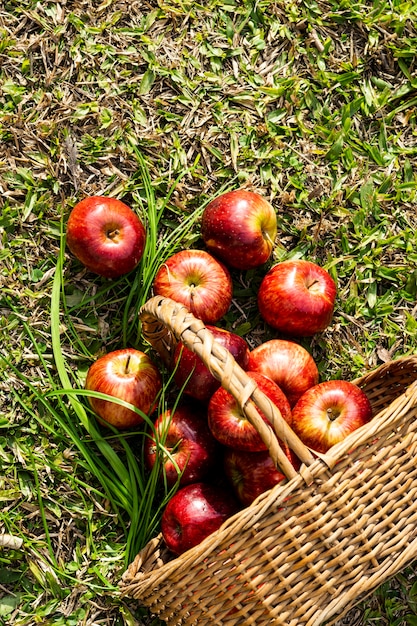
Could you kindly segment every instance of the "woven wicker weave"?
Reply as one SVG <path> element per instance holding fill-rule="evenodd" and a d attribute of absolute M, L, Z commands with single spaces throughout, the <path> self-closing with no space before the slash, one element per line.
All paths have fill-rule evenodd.
<path fill-rule="evenodd" d="M 156 297 L 147 302 L 141 312 L 144 335 L 168 364 L 175 344 L 180 339 L 206 362 L 213 373 L 237 399 L 268 445 L 271 455 L 288 477 L 288 481 L 261 495 L 254 503 L 231 518 L 218 530 L 197 546 L 176 558 L 167 552 L 160 536 L 149 542 L 126 571 L 121 582 L 122 593 L 134 598 L 169 624 L 228 625 L 318 625 L 328 620 L 331 625 L 346 611 L 417 557 L 417 356 L 407 357 L 385 364 L 355 381 L 368 395 L 374 410 L 373 420 L 319 458 L 313 457 L 287 426 L 277 411 L 223 348 L 214 342 L 211 333 L 182 306 L 164 298 Z M 299 473 L 287 466 L 277 443 L 277 437 L 287 441 L 304 462 Z M 260 406 L 274 427 L 262 428 L 255 405 Z"/>

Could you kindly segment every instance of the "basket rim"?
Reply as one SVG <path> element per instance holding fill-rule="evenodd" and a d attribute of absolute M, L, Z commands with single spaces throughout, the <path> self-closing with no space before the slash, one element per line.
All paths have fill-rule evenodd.
<path fill-rule="evenodd" d="M 333 446 L 338 454 L 318 456 L 308 468 L 302 466 L 296 476 L 282 483 L 276 485 L 269 490 L 259 495 L 253 503 L 237 512 L 225 521 L 220 528 L 206 537 L 203 541 L 180 555 L 170 554 L 168 559 L 151 568 L 146 566 L 147 560 L 155 557 L 154 551 L 159 545 L 163 546 L 161 533 L 149 541 L 130 564 L 119 582 L 122 595 L 129 595 L 132 586 L 137 586 L 137 575 L 139 574 L 143 588 L 149 588 L 161 583 L 181 567 L 193 566 L 204 561 L 219 545 L 225 537 L 240 529 L 246 517 L 248 524 L 256 524 L 257 520 L 261 519 L 272 503 L 277 504 L 289 497 L 294 490 L 300 487 L 304 488 L 305 478 L 302 473 L 307 469 L 309 478 L 315 481 L 323 477 L 330 477 L 336 464 L 348 454 L 350 449 L 366 445 L 366 441 L 378 434 L 378 428 L 382 425 L 386 425 L 388 415 L 391 423 L 399 420 L 402 414 L 412 406 L 417 407 L 417 355 L 407 357 L 401 357 L 381 366 L 356 380 L 366 382 L 367 378 L 374 379 L 377 372 L 385 373 L 393 367 L 413 366 L 416 373 L 416 380 L 389 405 L 377 413 L 371 421 L 347 436 L 344 441 Z M 375 428 L 370 429 L 370 425 L 375 419 Z M 136 578 L 135 582 L 130 581 Z"/>
<path fill-rule="evenodd" d="M 358 448 L 376 435 L 380 425 L 386 425 L 387 414 L 391 417 L 391 422 L 399 419 L 405 410 L 417 405 L 417 368 L 416 370 L 416 380 L 390 404 L 379 412 L 373 419 L 378 423 L 374 429 L 369 429 L 370 422 L 348 435 L 344 441 L 334 446 L 338 453 L 329 458 L 324 455 L 317 457 L 308 468 L 302 467 L 295 477 L 276 485 L 269 490 L 259 495 L 253 503 L 237 512 L 223 523 L 220 528 L 209 535 L 203 541 L 180 555 L 169 554 L 168 559 L 150 568 L 146 561 L 155 559 L 155 550 L 159 545 L 164 547 L 161 532 L 147 543 L 124 573 L 120 583 L 121 595 L 129 595 L 131 588 L 137 586 L 138 573 L 144 590 L 160 584 L 181 567 L 194 567 L 205 560 L 221 543 L 223 539 L 240 530 L 243 524 L 255 525 L 270 507 L 286 500 L 296 489 L 305 487 L 304 469 L 308 469 L 308 476 L 313 482 L 323 478 L 331 477 L 335 465 L 349 454 L 349 449 Z M 407 364 L 417 367 L 417 356 L 412 357 L 402 357 L 389 363 L 387 367 Z M 373 378 L 376 371 L 380 370 L 385 371 L 386 367 L 381 366 L 368 375 Z M 367 379 L 366 375 L 357 380 Z M 392 414 L 393 404 L 395 409 Z"/>

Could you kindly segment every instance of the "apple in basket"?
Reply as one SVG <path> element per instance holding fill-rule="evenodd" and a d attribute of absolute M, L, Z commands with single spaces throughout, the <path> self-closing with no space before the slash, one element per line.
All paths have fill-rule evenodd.
<path fill-rule="evenodd" d="M 342 440 L 349 434 L 372 419 L 372 407 L 364 391 L 353 383 L 341 380 L 330 380 L 322 382 L 306 391 L 296 404 L 292 413 L 293 418 L 292 428 L 306 446 L 319 453 L 325 453 L 334 445 Z"/>
<path fill-rule="evenodd" d="M 275 211 L 269 202 L 260 194 L 242 189 L 225 193 L 212 200 L 205 208 L 202 216 L 201 231 L 203 240 L 209 252 L 220 258 L 229 266 L 243 270 L 251 269 L 266 263 L 270 256 L 274 245 L 277 232 L 277 220 Z"/>
<path fill-rule="evenodd" d="M 250 352 L 247 370 L 257 371 L 272 379 L 283 390 L 292 408 L 305 391 L 319 382 L 319 374 L 317 366 L 311 354 L 301 345 L 293 341 L 278 339 L 272 339 L 261 344 Z"/>
<path fill-rule="evenodd" d="M 196 402 L 190 401 L 179 405 L 174 409 L 168 409 L 159 415 L 154 424 L 154 430 L 146 436 L 144 450 L 144 456 L 147 466 L 151 469 L 154 465 L 159 454 L 162 460 L 163 475 L 168 486 L 172 487 L 179 479 L 180 486 L 201 481 L 214 469 L 219 459 L 219 445 L 211 433 L 208 427 L 205 407 Z"/>
<path fill-rule="evenodd" d="M 166 545 L 172 552 L 178 555 L 197 545 L 204 539 L 219 528 L 226 520 L 238 511 L 240 507 L 232 491 L 228 489 L 202 482 L 198 482 L 180 488 L 167 503 L 161 518 L 161 532 Z"/>
<path fill-rule="evenodd" d="M 233 289 L 231 276 L 227 268 L 210 254 L 204 250 L 188 249 L 179 251 L 167 259 L 159 268 L 154 278 L 153 287 L 155 295 L 167 297 L 186 306 L 194 315 L 205 323 L 214 324 L 224 316 L 230 307 Z"/>
<path fill-rule="evenodd" d="M 249 506 L 258 496 L 286 479 L 285 475 L 277 468 L 268 451 L 254 452 L 249 452 L 231 449 L 225 449 L 224 456 L 224 466 L 225 474 L 236 496 L 243 506 Z M 288 448 L 284 448 L 287 456 L 296 470 L 300 467 L 300 463 L 296 456 Z"/>
<path fill-rule="evenodd" d="M 146 415 L 150 415 L 155 407 L 158 395 L 162 387 L 162 379 L 159 369 L 145 353 L 132 348 L 126 348 L 110 352 L 98 358 L 90 367 L 87 373 L 85 384 L 87 390 L 103 393 L 116 398 L 130 403 Z M 102 422 L 111 424 L 120 429 L 130 428 L 143 423 L 143 417 L 131 409 L 111 401 L 90 396 L 88 399 L 91 406 Z"/>
<path fill-rule="evenodd" d="M 245 415 L 236 399 L 225 388 L 221 387 L 212 396 L 208 405 L 208 424 L 213 435 L 221 444 L 228 447 L 252 452 L 266 450 L 266 446 L 258 432 Z M 247 375 L 255 381 L 259 389 L 277 406 L 286 422 L 291 425 L 292 418 L 290 405 L 282 390 L 270 379 L 260 373 L 247 371 Z M 257 409 L 261 417 L 268 423 L 268 418 Z"/>
<path fill-rule="evenodd" d="M 92 196 L 84 199 L 74 206 L 68 219 L 66 232 L 67 244 L 70 250 L 79 261 L 92 272 L 107 278 L 116 278 L 129 272 L 137 266 L 143 255 L 146 241 L 146 234 L 145 229 L 140 219 L 132 209 L 118 199 L 100 196 Z"/>
<path fill-rule="evenodd" d="M 201 358 L 181 342 L 175 346 L 174 357 L 174 380 L 178 387 L 182 388 L 185 393 L 200 401 L 207 403 L 213 394 L 220 386 L 220 381 L 213 376 Z M 214 340 L 229 351 L 240 366 L 246 370 L 249 360 L 249 348 L 245 339 L 234 333 L 208 324 L 206 328 L 212 333 Z"/>
<path fill-rule="evenodd" d="M 258 292 L 258 307 L 261 317 L 271 326 L 287 336 L 310 336 L 325 329 L 330 323 L 332 319 L 336 295 L 336 285 L 333 279 L 325 269 L 310 261 L 304 260 L 292 260 L 279 263 L 270 269 L 262 280 Z"/>

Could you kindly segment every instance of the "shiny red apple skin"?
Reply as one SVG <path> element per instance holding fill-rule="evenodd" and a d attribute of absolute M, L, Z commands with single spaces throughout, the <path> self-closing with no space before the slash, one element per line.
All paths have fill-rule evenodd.
<path fill-rule="evenodd" d="M 319 382 L 319 372 L 316 364 L 310 353 L 302 346 L 296 342 L 282 339 L 272 339 L 261 344 L 250 352 L 247 369 L 259 372 L 272 379 L 283 390 L 292 408 L 305 391 Z"/>
<path fill-rule="evenodd" d="M 146 231 L 140 219 L 132 209 L 118 199 L 101 196 L 92 196 L 84 199 L 74 206 L 68 218 L 66 233 L 66 240 L 69 249 L 80 262 L 91 271 L 106 278 L 116 278 L 129 272 L 135 268 L 142 258 L 146 242 Z"/>
<path fill-rule="evenodd" d="M 162 379 L 159 369 L 145 353 L 132 348 L 125 348 L 110 352 L 98 358 L 90 367 L 87 373 L 85 384 L 86 389 L 107 394 L 130 403 L 147 415 L 151 414 L 155 407 L 158 395 L 162 387 Z M 121 430 L 130 428 L 140 425 L 144 418 L 130 409 L 117 404 L 112 401 L 89 397 L 89 403 L 97 415 L 104 424 L 108 423 Z"/>
<path fill-rule="evenodd" d="M 180 488 L 168 502 L 161 518 L 161 532 L 168 549 L 177 555 L 181 554 L 197 545 L 216 530 L 230 517 L 239 510 L 239 506 L 231 490 L 223 488 L 202 482 L 198 482 Z"/>
<path fill-rule="evenodd" d="M 174 357 L 174 381 L 185 393 L 202 402 L 207 403 L 215 391 L 219 388 L 221 383 L 212 375 L 207 367 L 201 359 L 186 346 L 181 341 L 175 346 Z M 206 328 L 213 334 L 215 341 L 227 349 L 242 368 L 246 370 L 249 360 L 249 347 L 244 338 L 230 331 L 206 324 Z"/>
<path fill-rule="evenodd" d="M 296 404 L 292 413 L 293 417 L 292 428 L 306 446 L 319 453 L 325 453 L 334 445 L 342 440 L 349 434 L 372 419 L 372 407 L 365 393 L 357 386 L 349 381 L 337 380 L 331 380 L 322 382 L 306 391 Z"/>
<path fill-rule="evenodd" d="M 214 324 L 220 320 L 227 312 L 232 301 L 233 287 L 231 276 L 227 268 L 210 254 L 204 250 L 192 249 L 186 249 L 178 252 L 167 259 L 159 268 L 154 279 L 153 288 L 155 295 L 166 297 L 183 304 L 198 318 L 205 323 Z"/>
<path fill-rule="evenodd" d="M 306 337 L 322 331 L 328 327 L 332 320 L 337 290 L 334 280 L 325 269 L 310 261 L 304 260 L 292 260 L 279 263 L 270 269 L 264 277 L 258 290 L 258 308 L 262 318 L 272 327 L 289 337 Z"/>
<path fill-rule="evenodd" d="M 221 386 L 212 396 L 208 405 L 208 424 L 213 435 L 222 445 L 232 448 L 254 452 L 263 451 L 267 449 L 255 427 L 247 419 L 234 397 Z M 285 421 L 290 425 L 292 420 L 291 408 L 287 399 L 281 389 L 272 380 L 257 372 L 247 371 L 248 376 L 254 379 L 260 389 L 279 409 Z M 259 413 L 265 422 L 269 423 L 267 417 L 258 409 Z"/>
<path fill-rule="evenodd" d="M 253 269 L 267 262 L 271 255 L 277 234 L 277 219 L 275 211 L 271 204 L 260 194 L 248 190 L 240 189 L 225 193 L 212 200 L 205 208 L 202 217 L 201 231 L 203 240 L 208 251 L 223 260 L 228 266 L 242 270 Z"/>
<path fill-rule="evenodd" d="M 145 462 L 150 470 L 157 460 L 158 452 L 158 442 L 164 447 L 159 451 L 163 459 L 163 475 L 169 488 L 173 486 L 179 481 L 180 486 L 197 482 L 204 480 L 220 461 L 219 445 L 212 435 L 208 427 L 205 407 L 196 402 L 184 402 L 173 410 L 168 409 L 159 415 L 154 424 L 154 432 L 150 433 L 145 440 L 144 453 Z M 164 453 L 164 449 L 168 450 L 175 462 Z M 180 477 L 175 464 L 179 467 Z"/>
<path fill-rule="evenodd" d="M 258 496 L 286 479 L 285 475 L 276 467 L 272 459 L 267 451 L 255 452 L 247 452 L 230 448 L 225 450 L 224 455 L 224 468 L 225 474 L 239 502 L 244 506 L 249 506 Z M 296 470 L 300 467 L 300 462 L 288 448 L 284 450 Z"/>

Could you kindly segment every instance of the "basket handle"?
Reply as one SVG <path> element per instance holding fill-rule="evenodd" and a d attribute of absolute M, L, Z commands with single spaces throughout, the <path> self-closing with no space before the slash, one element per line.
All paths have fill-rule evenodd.
<path fill-rule="evenodd" d="M 204 323 L 193 315 L 185 306 L 167 298 L 156 296 L 149 300 L 141 307 L 139 315 L 142 325 L 143 336 L 159 354 L 167 366 L 171 368 L 175 345 L 180 341 L 201 358 L 212 374 L 237 401 L 250 422 L 254 425 L 268 449 L 271 457 L 288 479 L 292 478 L 298 474 L 280 446 L 278 440 L 284 441 L 305 465 L 310 465 L 315 459 L 311 452 L 301 441 L 283 418 L 278 408 L 258 387 L 255 382 L 238 364 L 228 350 L 215 341 L 213 334 L 205 327 Z M 258 415 L 257 406 L 268 419 L 271 426 Z"/>

